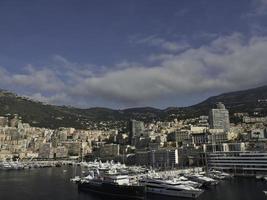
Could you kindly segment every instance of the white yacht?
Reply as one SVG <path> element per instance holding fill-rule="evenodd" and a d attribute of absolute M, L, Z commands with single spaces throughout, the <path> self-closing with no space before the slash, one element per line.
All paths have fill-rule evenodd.
<path fill-rule="evenodd" d="M 19 170 L 24 168 L 24 165 L 20 162 L 18 160 L 16 161 L 10 161 L 9 163 L 12 169 Z"/>
<path fill-rule="evenodd" d="M 146 188 L 147 193 L 164 195 L 169 196 L 179 197 L 196 198 L 200 196 L 203 192 L 203 190 L 195 188 L 189 185 L 183 184 L 181 182 L 177 182 L 172 180 L 154 179 L 142 179 L 144 180 L 140 180 L 140 184 L 144 185 Z"/>
<path fill-rule="evenodd" d="M 177 179 L 173 179 L 173 180 L 176 184 L 185 185 L 191 186 L 195 188 L 199 188 L 203 185 L 202 184 L 197 182 L 188 180 L 184 180 L 182 181 L 178 179 L 177 181 Z"/>
<path fill-rule="evenodd" d="M 76 177 L 70 179 L 71 182 L 77 183 L 82 179 L 78 176 L 74 176 Z"/>
<path fill-rule="evenodd" d="M 190 180 L 201 183 L 205 186 L 214 185 L 218 184 L 218 181 L 209 177 L 204 176 L 199 174 L 185 174 L 184 176 Z"/>
<path fill-rule="evenodd" d="M 87 177 L 81 179 L 78 183 L 78 187 L 79 191 L 98 194 L 102 196 L 106 196 L 108 198 L 113 197 L 121 199 L 138 199 L 142 200 L 145 199 L 145 188 L 144 186 L 133 183 L 130 182 L 129 176 L 125 175 L 114 175 L 116 176 L 110 175 L 103 175 L 105 176 L 97 175 L 95 176 L 93 172 L 92 175 L 88 175 Z"/>
<path fill-rule="evenodd" d="M 10 162 L 4 161 L 0 164 L 0 169 L 7 170 L 13 169 L 12 168 L 12 166 L 8 163 Z"/>

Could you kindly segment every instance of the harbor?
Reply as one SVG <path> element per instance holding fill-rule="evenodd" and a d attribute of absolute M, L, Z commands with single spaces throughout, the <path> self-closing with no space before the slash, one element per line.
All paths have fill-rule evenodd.
<path fill-rule="evenodd" d="M 118 162 L 110 161 L 102 162 L 97 160 L 89 162 L 59 161 L 18 161 L 4 161 L 0 163 L 0 171 L 2 175 L 7 174 L 19 174 L 17 173 L 25 174 L 30 173 L 29 176 L 33 175 L 37 172 L 55 172 L 55 170 L 66 183 L 68 186 L 70 182 L 76 189 L 75 193 L 84 193 L 88 195 L 95 195 L 99 197 L 119 197 L 125 199 L 149 199 L 149 196 L 161 196 L 165 198 L 171 198 L 202 199 L 202 197 L 216 190 L 226 183 L 230 185 L 241 178 L 224 172 L 215 170 L 210 170 L 206 171 L 201 167 L 182 169 L 160 170 L 139 166 L 127 166 Z M 261 195 L 266 195 L 267 185 L 267 176 L 261 175 L 257 175 L 246 180 L 253 180 L 257 184 L 266 185 L 262 188 Z M 124 196 L 126 190 L 128 195 Z M 117 194 L 113 192 L 117 190 Z M 132 195 L 129 194 L 132 190 Z"/>
<path fill-rule="evenodd" d="M 96 161 L 92 162 L 79 164 L 82 166 L 86 166 L 86 171 L 83 170 L 83 177 L 76 176 L 70 180 L 78 185 L 78 190 L 92 194 L 104 195 L 109 197 L 113 196 L 121 198 L 144 199 L 149 195 L 157 195 L 167 197 L 172 197 L 196 199 L 204 193 L 206 189 L 210 189 L 220 183 L 220 181 L 233 178 L 230 174 L 225 173 L 218 171 L 214 171 L 204 172 L 202 168 L 194 168 L 159 171 L 142 167 L 134 166 L 130 166 L 128 167 L 123 164 L 111 162 L 102 163 L 101 161 Z M 128 196 L 125 196 L 126 192 Z"/>
<path fill-rule="evenodd" d="M 61 167 L 39 168 L 28 170 L 18 170 L 0 171 L 0 199 L 11 200 L 32 200 L 36 199 L 41 200 L 45 200 L 49 199 L 54 200 L 71 200 L 75 199 L 80 200 L 103 200 L 107 198 L 89 193 L 79 192 L 76 185 L 69 181 L 74 175 L 74 166 L 64 165 Z M 199 200 L 234 200 L 238 199 L 249 200 L 253 199 L 262 200 L 267 199 L 262 191 L 267 189 L 267 182 L 259 180 L 254 177 L 234 177 L 236 178 L 226 179 L 221 181 L 214 187 L 208 188 L 204 193 L 200 195 Z M 147 196 L 148 200 L 162 199 L 162 196 L 152 194 Z M 188 198 L 164 197 L 167 200 L 179 199 L 183 200 Z M 82 173 L 81 168 L 77 167 L 77 174 Z"/>
<path fill-rule="evenodd" d="M 183 200 L 267 200 L 267 4 L 267 0 L 247 0 L 223 1 L 205 0 L 199 1 L 135 0 L 0 0 L 0 152 L 0 200 Z"/>
<path fill-rule="evenodd" d="M 11 160 L 7 161 L 6 160 L 0 162 L 0 170 L 20 170 L 36 168 L 40 168 L 55 167 L 60 167 L 63 165 L 73 165 L 76 163 L 73 161 L 69 161 L 63 160 L 59 161 L 37 160 L 33 160 L 21 161 L 17 160 L 15 161 Z"/>

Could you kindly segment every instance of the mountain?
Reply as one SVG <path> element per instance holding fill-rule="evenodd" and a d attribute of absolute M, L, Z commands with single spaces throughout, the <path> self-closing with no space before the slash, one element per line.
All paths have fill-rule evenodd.
<path fill-rule="evenodd" d="M 239 112 L 247 112 L 251 114 L 255 112 L 259 112 L 259 115 L 267 115 L 267 86 L 261 86 L 263 87 L 259 87 L 251 89 L 239 91 L 220 94 L 221 95 L 211 97 L 204 101 L 191 107 L 193 109 L 203 112 L 209 110 L 207 109 L 211 107 L 211 105 L 215 105 L 218 102 L 223 102 L 228 110 L 229 108 L 230 113 Z"/>
<path fill-rule="evenodd" d="M 202 115 L 207 115 L 210 109 L 219 101 L 223 102 L 230 111 L 230 115 L 236 112 L 247 112 L 251 114 L 256 112 L 260 115 L 267 115 L 267 86 L 263 86 L 257 88 L 234 92 L 226 93 L 216 96 L 211 97 L 201 103 L 187 107 L 170 107 L 163 110 L 150 107 L 132 108 L 121 110 L 117 110 L 97 107 L 86 109 L 81 109 L 72 107 L 49 105 L 26 98 L 4 90 L 0 90 L 0 116 L 17 114 L 22 117 L 23 121 L 29 123 L 33 126 L 54 128 L 63 127 L 86 128 L 93 126 L 93 122 L 106 121 L 110 121 L 114 122 L 119 121 L 127 121 L 130 119 L 134 119 L 146 121 L 171 119 L 176 118 L 184 118 Z"/>
<path fill-rule="evenodd" d="M 48 105 L 41 102 L 34 101 L 24 97 L 21 97 L 7 91 L 1 90 L 0 93 L 0 116 L 18 114 L 23 120 L 25 122 L 29 123 L 33 126 L 54 128 L 66 126 L 65 127 L 85 128 L 89 126 L 87 123 L 95 121 L 106 120 L 104 121 L 110 120 L 119 119 L 119 113 L 113 109 L 102 108 L 80 109 L 71 107 L 61 106 Z"/>

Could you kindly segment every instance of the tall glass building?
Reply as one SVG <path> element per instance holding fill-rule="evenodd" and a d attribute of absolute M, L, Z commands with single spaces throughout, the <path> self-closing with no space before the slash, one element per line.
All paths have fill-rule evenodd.
<path fill-rule="evenodd" d="M 222 129 L 226 132 L 230 130 L 229 112 L 228 111 L 225 107 L 223 103 L 219 102 L 218 104 L 217 102 L 217 108 L 213 109 L 211 109 L 209 117 L 210 127 L 210 128 L 215 129 Z"/>

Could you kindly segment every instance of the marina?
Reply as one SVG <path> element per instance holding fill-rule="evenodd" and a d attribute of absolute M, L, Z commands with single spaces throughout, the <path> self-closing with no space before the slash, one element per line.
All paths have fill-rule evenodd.
<path fill-rule="evenodd" d="M 79 193 L 77 184 L 74 184 L 69 180 L 74 177 L 74 170 L 75 172 L 74 166 L 64 165 L 60 168 L 56 167 L 48 168 L 35 168 L 28 170 L 18 170 L 0 171 L 0 199 L 11 200 L 45 200 L 49 199 L 54 200 L 103 200 L 108 198 L 81 191 Z M 236 178 L 222 180 L 214 187 L 207 189 L 199 196 L 198 200 L 242 200 L 249 200 L 253 199 L 262 200 L 267 199 L 263 191 L 267 191 L 267 185 L 266 181 L 257 180 L 255 177 L 234 177 Z M 161 195 L 155 194 L 146 195 L 148 200 L 164 198 Z M 164 196 L 166 200 L 180 199 L 182 200 L 187 198 L 168 197 Z M 79 167 L 77 169 L 77 174 L 82 173 Z M 64 174 L 63 170 L 67 170 Z"/>
<path fill-rule="evenodd" d="M 39 168 L 54 167 L 60 167 L 63 165 L 72 165 L 76 162 L 70 161 L 40 161 L 42 160 L 36 161 L 30 161 L 32 160 L 26 161 L 21 161 L 18 160 L 14 161 L 4 161 L 0 162 L 0 170 L 19 170 L 35 168 Z"/>
<path fill-rule="evenodd" d="M 0 171 L 2 175 L 7 174 L 15 174 L 19 172 L 24 173 L 31 173 L 42 172 L 39 170 L 49 170 L 46 172 L 59 172 L 61 177 L 65 180 L 67 185 L 72 184 L 76 189 L 75 193 L 84 193 L 88 195 L 104 196 L 109 197 L 118 197 L 124 199 L 144 199 L 154 195 L 161 196 L 165 198 L 173 198 L 200 199 L 215 190 L 222 185 L 226 183 L 231 184 L 237 180 L 238 178 L 224 172 L 213 170 L 206 172 L 201 168 L 176 169 L 161 171 L 157 171 L 149 168 L 138 166 L 127 166 L 118 162 L 110 161 L 103 162 L 95 160 L 90 162 L 56 161 L 30 161 L 26 162 L 14 161 L 5 161 L 0 163 Z M 261 189 L 262 196 L 266 195 L 267 181 L 267 177 L 263 175 L 258 175 L 252 178 L 257 184 L 261 183 L 266 185 L 266 187 Z"/>
<path fill-rule="evenodd" d="M 135 0 L 0 0 L 0 130 L 0 200 L 221 200 L 267 200 L 267 4 L 267 0 L 247 0 L 223 1 L 205 0 L 199 1 Z"/>
<path fill-rule="evenodd" d="M 147 196 L 151 195 L 158 195 L 167 198 L 171 197 L 195 199 L 199 198 L 204 192 L 214 188 L 223 181 L 229 181 L 233 179 L 233 176 L 227 173 L 214 170 L 206 172 L 201 168 L 192 168 L 179 170 L 157 171 L 154 170 L 136 166 L 125 166 L 124 164 L 109 162 L 102 163 L 101 161 L 95 161 L 93 162 L 85 163 L 80 163 L 80 166 L 86 166 L 87 173 L 82 170 L 83 177 L 76 176 L 70 179 L 73 182 L 78 184 L 78 189 L 90 193 L 95 193 L 106 196 L 113 197 L 143 199 Z M 130 191 L 125 195 L 125 191 Z M 261 180 L 265 180 L 264 176 Z"/>

